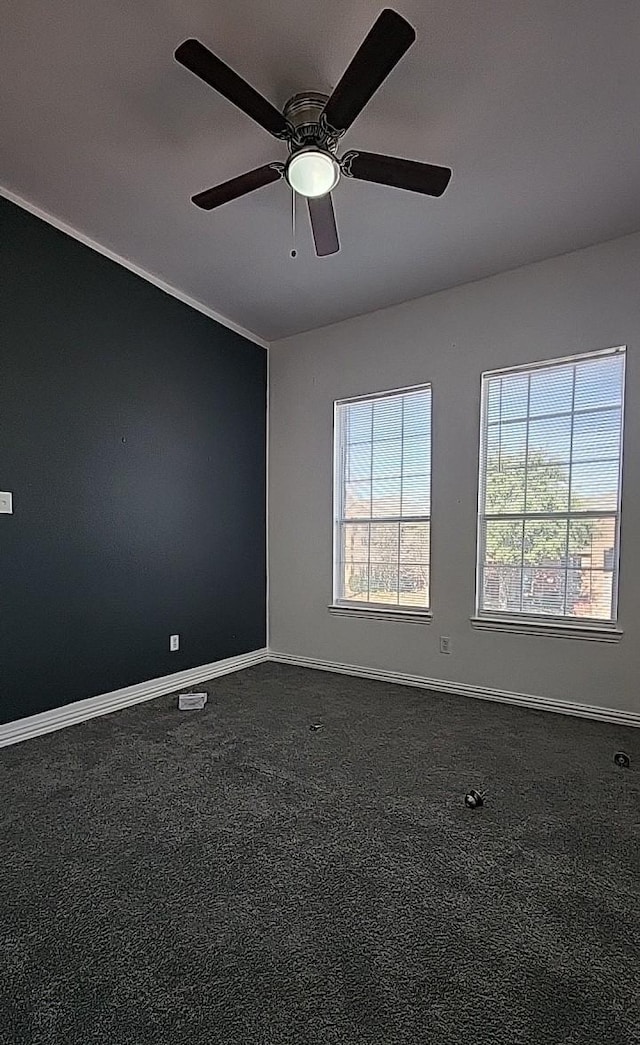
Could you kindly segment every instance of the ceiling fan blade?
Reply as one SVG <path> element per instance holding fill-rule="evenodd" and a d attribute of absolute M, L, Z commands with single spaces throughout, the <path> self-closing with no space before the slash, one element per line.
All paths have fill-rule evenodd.
<path fill-rule="evenodd" d="M 337 253 L 340 247 L 331 193 L 322 197 L 308 198 L 308 209 L 317 257 L 328 256 Z"/>
<path fill-rule="evenodd" d="M 403 17 L 393 10 L 385 9 L 381 13 L 358 50 L 326 104 L 324 111 L 324 117 L 328 125 L 337 131 L 346 131 L 417 37 L 414 29 Z"/>
<path fill-rule="evenodd" d="M 226 182 L 201 192 L 192 197 L 192 202 L 197 206 L 206 210 L 210 210 L 279 180 L 283 173 L 282 164 L 267 164 L 230 180 Z"/>
<path fill-rule="evenodd" d="M 447 187 L 452 175 L 450 168 L 367 152 L 352 151 L 345 154 L 342 160 L 343 170 L 346 175 L 357 179 L 391 186 L 410 191 L 438 197 L 442 195 Z"/>
<path fill-rule="evenodd" d="M 225 63 L 196 39 L 188 39 L 179 45 L 175 53 L 176 60 L 239 108 L 271 134 L 279 138 L 287 136 L 289 127 L 285 118 L 273 105 Z"/>

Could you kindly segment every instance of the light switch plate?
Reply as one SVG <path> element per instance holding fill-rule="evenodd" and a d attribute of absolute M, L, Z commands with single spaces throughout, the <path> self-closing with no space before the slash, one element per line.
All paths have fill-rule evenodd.
<path fill-rule="evenodd" d="M 0 513 L 9 514 L 13 514 L 12 499 L 12 493 L 8 492 L 0 492 Z"/>

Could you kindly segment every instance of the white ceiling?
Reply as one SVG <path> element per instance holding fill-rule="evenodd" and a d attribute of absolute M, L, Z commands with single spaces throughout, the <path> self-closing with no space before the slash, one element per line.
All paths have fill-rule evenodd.
<path fill-rule="evenodd" d="M 346 136 L 343 144 L 451 166 L 455 172 L 447 193 L 439 200 L 342 179 L 334 195 L 342 253 L 317 260 L 306 220 L 299 222 L 297 259 L 291 260 L 291 197 L 282 181 L 208 214 L 190 204 L 192 193 L 285 154 L 285 147 L 173 61 L 173 49 L 187 35 L 199 38 L 280 107 L 291 94 L 304 89 L 331 90 L 386 0 L 225 0 L 4 0 L 0 41 L 0 184 L 260 336 L 271 340 L 640 229 L 640 2 L 626 0 L 398 0 L 397 9 L 417 28 L 417 41 Z"/>

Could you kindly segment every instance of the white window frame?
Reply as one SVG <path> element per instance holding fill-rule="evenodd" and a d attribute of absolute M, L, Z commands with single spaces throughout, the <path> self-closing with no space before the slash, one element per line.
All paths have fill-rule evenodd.
<path fill-rule="evenodd" d="M 482 372 L 481 377 L 478 492 L 476 552 L 475 607 L 471 622 L 473 626 L 482 630 L 491 630 L 615 642 L 622 637 L 623 631 L 618 627 L 619 589 L 621 558 L 621 509 L 625 414 L 626 345 L 592 351 Z M 487 418 L 489 378 L 507 375 L 522 374 L 543 368 L 548 369 L 587 360 L 607 357 L 620 354 L 623 358 L 620 428 L 621 432 L 617 506 L 615 510 L 583 513 L 559 512 L 556 517 L 563 519 L 579 518 L 583 515 L 608 517 L 615 516 L 616 541 L 613 576 L 612 619 L 589 619 L 565 616 L 537 615 L 513 611 L 507 612 L 481 609 L 482 571 L 485 555 L 485 521 L 504 517 L 501 513 L 485 513 L 487 444 L 488 438 Z M 536 513 L 523 512 L 516 515 L 516 519 L 536 517 Z"/>
<path fill-rule="evenodd" d="M 372 402 L 396 396 L 429 390 L 431 394 L 431 424 L 429 433 L 431 457 L 433 462 L 433 386 L 430 382 L 339 399 L 333 403 L 333 540 L 332 546 L 333 570 L 332 602 L 327 609 L 336 616 L 356 617 L 392 621 L 403 621 L 416 624 L 428 624 L 432 621 L 431 598 L 431 551 L 429 558 L 429 606 L 424 608 L 415 606 L 395 606 L 386 604 L 351 601 L 340 596 L 341 586 L 340 566 L 341 528 L 345 521 L 344 514 L 344 503 L 345 445 L 340 428 L 341 421 L 340 408 L 357 403 Z M 409 517 L 367 518 L 352 521 L 367 523 L 429 522 L 431 550 L 432 491 L 432 463 L 429 478 L 429 514 Z"/>

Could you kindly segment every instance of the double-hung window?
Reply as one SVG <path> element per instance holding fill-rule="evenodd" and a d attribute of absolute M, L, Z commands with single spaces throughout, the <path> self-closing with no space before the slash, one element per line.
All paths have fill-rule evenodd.
<path fill-rule="evenodd" d="M 622 348 L 523 368 L 485 373 L 482 378 L 481 443 L 478 534 L 477 615 L 482 618 L 556 619 L 556 623 L 615 624 L 617 613 L 625 352 Z"/>
<path fill-rule="evenodd" d="M 427 385 L 392 392 L 340 401 L 335 404 L 334 539 L 334 606 L 427 616 L 430 605 L 431 426 L 431 387 Z"/>

